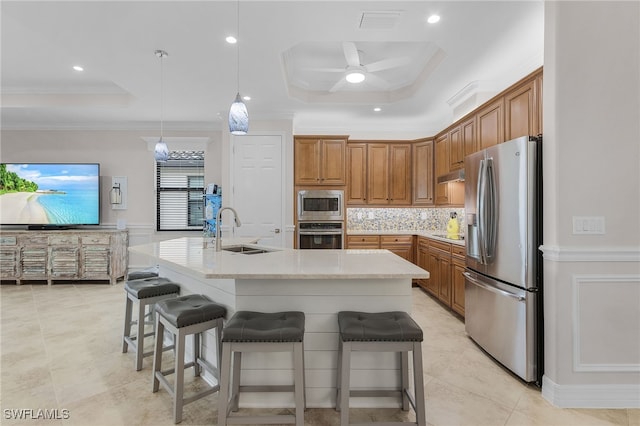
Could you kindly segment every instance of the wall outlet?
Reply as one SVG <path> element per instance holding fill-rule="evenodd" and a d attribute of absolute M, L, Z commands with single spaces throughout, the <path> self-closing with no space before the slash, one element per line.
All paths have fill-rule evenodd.
<path fill-rule="evenodd" d="M 572 216 L 573 224 L 573 235 L 601 235 L 605 234 L 605 221 L 604 217 L 600 216 Z"/>
<path fill-rule="evenodd" d="M 363 218 L 363 214 L 362 212 L 358 212 L 357 215 L 357 219 L 361 220 Z"/>
<path fill-rule="evenodd" d="M 374 219 L 374 213 L 372 212 L 368 212 L 368 219 Z"/>
<path fill-rule="evenodd" d="M 422 220 L 426 220 L 427 218 L 427 214 L 426 212 L 422 212 L 420 213 L 420 217 Z"/>

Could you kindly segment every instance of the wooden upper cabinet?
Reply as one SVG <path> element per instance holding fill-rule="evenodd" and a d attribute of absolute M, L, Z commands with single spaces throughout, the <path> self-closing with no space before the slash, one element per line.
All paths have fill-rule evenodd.
<path fill-rule="evenodd" d="M 435 153 L 435 178 L 449 173 L 449 133 L 444 133 L 439 136 L 435 139 L 435 143 L 434 147 Z"/>
<path fill-rule="evenodd" d="M 538 114 L 538 126 L 536 135 L 543 134 L 543 75 L 541 71 L 536 77 L 536 102 Z"/>
<path fill-rule="evenodd" d="M 476 133 L 476 117 L 474 116 L 461 123 L 462 141 L 464 153 L 464 157 L 475 152 L 478 151 Z"/>
<path fill-rule="evenodd" d="M 368 147 L 367 172 L 367 202 L 370 204 L 389 204 L 389 146 L 385 143 L 371 143 Z"/>
<path fill-rule="evenodd" d="M 294 137 L 294 173 L 296 185 L 345 185 L 346 181 L 346 137 Z"/>
<path fill-rule="evenodd" d="M 413 148 L 413 205 L 434 205 L 434 192 L 433 149 L 433 139 L 416 143 Z"/>
<path fill-rule="evenodd" d="M 504 95 L 505 111 L 505 140 L 510 140 L 521 136 L 538 135 L 538 129 L 539 113 L 536 103 L 536 80 L 530 80 L 508 92 Z"/>
<path fill-rule="evenodd" d="M 411 167 L 412 163 L 411 158 L 411 144 L 389 144 L 389 204 L 394 205 L 407 205 L 411 204 L 411 193 L 412 189 L 411 182 L 412 178 Z"/>
<path fill-rule="evenodd" d="M 367 143 L 349 143 L 347 146 L 347 175 L 346 200 L 346 204 L 365 204 L 367 201 Z"/>
<path fill-rule="evenodd" d="M 462 128 L 460 125 L 453 128 L 449 132 L 449 171 L 452 171 L 460 169 L 464 166 L 464 158 L 465 156 L 463 135 Z"/>
<path fill-rule="evenodd" d="M 476 115 L 478 149 L 481 150 L 494 145 L 504 142 L 504 98 L 500 98 L 488 104 L 480 109 Z"/>

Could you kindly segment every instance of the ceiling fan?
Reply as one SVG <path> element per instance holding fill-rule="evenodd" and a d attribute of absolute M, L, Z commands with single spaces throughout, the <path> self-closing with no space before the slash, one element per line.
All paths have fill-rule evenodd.
<path fill-rule="evenodd" d="M 357 48 L 355 42 L 343 42 L 342 45 L 345 58 L 347 64 L 345 68 L 313 68 L 312 71 L 342 73 L 341 77 L 329 90 L 329 92 L 336 92 L 345 86 L 350 83 L 359 83 L 364 81 L 373 86 L 384 90 L 389 89 L 390 83 L 374 73 L 381 71 L 402 67 L 408 65 L 412 59 L 406 56 L 389 58 L 366 64 L 362 63 L 361 52 Z"/>

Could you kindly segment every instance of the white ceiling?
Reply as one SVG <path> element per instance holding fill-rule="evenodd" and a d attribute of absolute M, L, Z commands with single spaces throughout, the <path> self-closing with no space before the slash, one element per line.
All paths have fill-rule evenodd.
<path fill-rule="evenodd" d="M 164 62 L 164 130 L 203 129 L 225 129 L 229 107 L 237 91 L 237 47 L 240 52 L 240 92 L 253 98 L 247 102 L 250 120 L 293 119 L 295 133 L 369 131 L 387 135 L 395 131 L 429 136 L 449 125 L 454 119 L 543 64 L 543 1 L 507 1 L 267 1 L 81 1 L 1 1 L 1 50 L 2 128 L 159 129 L 160 107 L 160 60 L 153 54 L 157 48 L 169 52 Z M 376 71 L 366 82 L 357 86 L 339 83 L 344 75 L 336 70 L 347 66 L 344 44 L 356 46 L 362 65 L 377 63 L 382 69 L 390 57 L 398 67 Z M 225 43 L 225 36 L 237 33 L 237 6 L 240 10 L 239 45 Z M 436 24 L 426 24 L 426 18 L 434 12 L 443 18 Z M 84 66 L 84 73 L 71 70 L 75 64 Z M 363 13 L 369 18 L 360 29 Z"/>

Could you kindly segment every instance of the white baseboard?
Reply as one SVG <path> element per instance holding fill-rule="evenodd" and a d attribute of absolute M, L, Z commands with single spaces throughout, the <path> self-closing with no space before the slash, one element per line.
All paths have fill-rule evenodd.
<path fill-rule="evenodd" d="M 548 377 L 544 376 L 542 386 L 542 396 L 553 405 L 562 408 L 588 408 L 601 409 L 640 408 L 640 384 L 633 384 L 629 385 L 625 384 L 595 385 L 591 384 L 585 385 L 563 385 L 557 384 L 552 381 Z"/>

